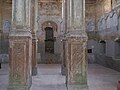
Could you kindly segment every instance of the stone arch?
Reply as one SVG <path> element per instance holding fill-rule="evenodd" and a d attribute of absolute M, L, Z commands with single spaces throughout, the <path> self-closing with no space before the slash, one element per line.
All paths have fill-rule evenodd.
<path fill-rule="evenodd" d="M 58 30 L 58 26 L 55 22 L 51 21 L 44 21 L 46 22 L 42 23 L 42 31 L 44 31 L 46 27 L 50 27 L 53 28 L 54 31 L 57 31 Z"/>
<path fill-rule="evenodd" d="M 106 41 L 102 40 L 100 40 L 99 43 L 106 43 Z"/>

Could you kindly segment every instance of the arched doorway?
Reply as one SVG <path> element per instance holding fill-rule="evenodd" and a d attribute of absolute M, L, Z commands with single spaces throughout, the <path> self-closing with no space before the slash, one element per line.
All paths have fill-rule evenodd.
<path fill-rule="evenodd" d="M 46 62 L 48 64 L 53 64 L 54 62 L 54 32 L 52 27 L 46 27 L 45 30 L 45 48 Z"/>
<path fill-rule="evenodd" d="M 44 37 L 44 52 L 43 50 L 44 54 L 41 56 L 45 57 L 42 59 L 42 62 L 49 64 L 55 64 L 57 62 L 56 55 L 56 38 L 57 36 L 56 35 L 58 27 L 56 23 L 52 21 L 45 21 L 42 25 L 42 31 L 43 31 L 45 36 Z"/>
<path fill-rule="evenodd" d="M 45 30 L 45 35 L 46 33 L 45 38 L 45 53 L 53 53 L 54 55 L 54 35 L 53 28 L 49 27 L 46 27 Z"/>

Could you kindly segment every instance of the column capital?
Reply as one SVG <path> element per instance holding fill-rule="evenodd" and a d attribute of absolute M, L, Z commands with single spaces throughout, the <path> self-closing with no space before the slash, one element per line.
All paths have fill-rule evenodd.
<path fill-rule="evenodd" d="M 27 37 L 32 38 L 32 36 L 31 31 L 26 31 L 28 30 L 24 31 L 20 30 L 21 31 L 11 31 L 9 35 L 10 39 L 12 37 Z"/>

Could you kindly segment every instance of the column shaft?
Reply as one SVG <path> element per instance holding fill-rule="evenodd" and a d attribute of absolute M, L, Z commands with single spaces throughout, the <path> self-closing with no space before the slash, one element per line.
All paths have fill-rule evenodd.
<path fill-rule="evenodd" d="M 37 75 L 37 60 L 36 55 L 37 57 L 36 53 L 37 55 L 37 40 L 36 33 L 37 27 L 37 23 L 38 9 L 38 0 L 33 0 L 32 2 L 31 13 L 32 11 L 31 15 L 32 14 L 31 18 L 31 22 L 32 36 L 32 74 L 33 76 Z"/>

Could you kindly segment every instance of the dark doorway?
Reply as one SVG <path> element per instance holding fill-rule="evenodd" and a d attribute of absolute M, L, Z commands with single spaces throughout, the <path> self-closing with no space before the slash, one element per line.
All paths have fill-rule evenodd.
<path fill-rule="evenodd" d="M 49 27 L 46 27 L 45 29 L 46 33 L 45 44 L 45 52 L 48 53 L 54 53 L 54 41 L 53 28 Z"/>

